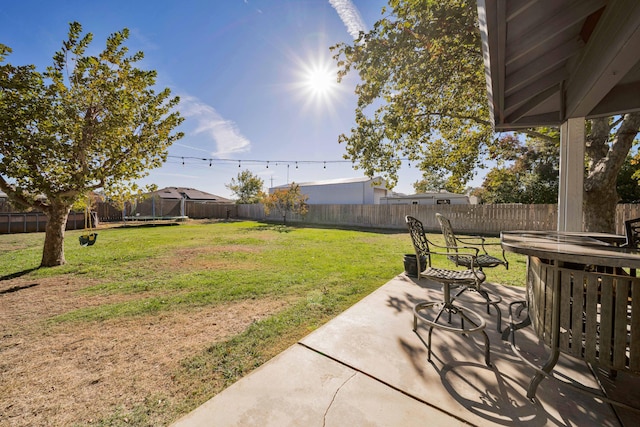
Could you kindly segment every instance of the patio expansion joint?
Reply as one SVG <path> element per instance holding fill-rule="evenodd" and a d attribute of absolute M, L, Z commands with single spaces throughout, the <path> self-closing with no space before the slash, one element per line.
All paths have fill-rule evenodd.
<path fill-rule="evenodd" d="M 330 404 L 325 413 L 325 418 L 329 409 L 333 403 L 337 394 L 343 386 L 347 384 L 357 373 L 359 373 L 414 400 L 432 408 L 449 416 L 454 418 L 459 421 L 470 426 L 474 426 L 468 421 L 453 413 L 446 411 L 430 403 L 419 397 L 409 393 L 390 383 L 368 373 L 352 365 L 341 360 L 298 341 L 297 344 L 317 354 L 327 358 L 354 371 L 354 374 L 346 380 L 344 382 L 336 391 Z"/>

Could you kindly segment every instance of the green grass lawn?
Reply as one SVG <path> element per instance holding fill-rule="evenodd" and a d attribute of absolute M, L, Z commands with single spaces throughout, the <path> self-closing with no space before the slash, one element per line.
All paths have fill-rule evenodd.
<path fill-rule="evenodd" d="M 0 278 L 23 273 L 22 278 L 60 278 L 61 287 L 67 279 L 86 281 L 87 285 L 76 292 L 80 295 L 124 295 L 121 301 L 76 308 L 50 317 L 46 322 L 51 327 L 139 316 L 151 316 L 174 311 L 185 311 L 242 301 L 270 298 L 286 301 L 285 308 L 268 318 L 255 322 L 243 332 L 223 342 L 216 342 L 184 361 L 174 377 L 185 391 L 184 399 L 169 408 L 150 404 L 127 414 L 115 413 L 105 418 L 104 425 L 119 425 L 118 420 L 137 421 L 141 424 L 149 423 L 149 413 L 162 412 L 159 419 L 169 422 L 178 415 L 187 412 L 361 299 L 403 271 L 403 254 L 414 253 L 408 232 L 397 233 L 302 227 L 291 227 L 253 222 L 219 222 L 215 223 L 191 223 L 168 227 L 136 227 L 100 229 L 95 246 L 81 247 L 78 242 L 79 231 L 67 232 L 65 246 L 66 266 L 38 270 L 44 237 L 43 233 L 0 235 Z M 510 285 L 524 285 L 525 258 L 507 253 L 511 265 L 508 271 L 501 267 L 487 270 L 488 281 Z M 451 267 L 445 259 L 436 259 L 435 265 Z M 441 235 L 431 235 L 436 242 L 442 243 Z M 499 245 L 494 248 L 500 254 Z"/>

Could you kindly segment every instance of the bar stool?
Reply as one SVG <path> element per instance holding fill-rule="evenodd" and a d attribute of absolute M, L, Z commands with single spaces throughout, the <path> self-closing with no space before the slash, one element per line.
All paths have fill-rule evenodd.
<path fill-rule="evenodd" d="M 437 245 L 427 239 L 422 223 L 414 217 L 406 216 L 405 218 L 416 254 L 417 270 L 420 278 L 427 278 L 443 285 L 443 299 L 439 301 L 427 301 L 416 304 L 413 309 L 413 331 L 417 333 L 419 319 L 429 326 L 429 331 L 427 344 L 428 350 L 428 360 L 431 361 L 432 348 L 431 343 L 431 338 L 434 327 L 449 332 L 464 334 L 480 333 L 484 336 L 485 348 L 485 362 L 487 366 L 491 366 L 490 357 L 490 345 L 488 336 L 485 331 L 486 323 L 482 317 L 473 311 L 454 303 L 451 293 L 452 289 L 459 289 L 458 294 L 466 287 L 478 288 L 485 280 L 485 275 L 475 264 L 478 254 L 478 248 L 457 247 L 471 260 L 469 268 L 462 270 L 452 270 L 432 267 L 431 255 L 447 255 L 446 251 L 440 252 L 431 251 L 431 246 L 447 250 L 447 247 Z M 460 326 L 453 326 L 450 319 L 454 315 L 460 316 Z M 421 258 L 426 259 L 427 267 L 421 272 Z M 445 313 L 448 318 L 447 322 L 442 318 Z M 470 323 L 471 327 L 465 327 L 465 322 Z M 428 316 L 427 311 L 433 311 L 432 315 Z M 454 299 L 464 301 L 462 297 Z"/>

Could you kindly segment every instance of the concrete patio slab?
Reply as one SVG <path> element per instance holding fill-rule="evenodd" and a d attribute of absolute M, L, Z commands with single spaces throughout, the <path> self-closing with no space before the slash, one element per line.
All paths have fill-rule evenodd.
<path fill-rule="evenodd" d="M 202 427 L 207 426 L 326 426 L 350 425 L 354 426 L 375 425 L 423 426 L 426 418 L 434 421 L 435 425 L 464 426 L 468 424 L 436 409 L 430 407 L 371 378 L 300 345 L 296 345 L 288 349 L 177 422 L 174 426 Z"/>
<path fill-rule="evenodd" d="M 344 426 L 470 425 L 485 426 L 507 425 L 530 426 L 620 426 L 621 422 L 610 405 L 552 380 L 543 380 L 533 402 L 526 398 L 526 388 L 534 371 L 515 356 L 496 329 L 495 316 L 486 314 L 482 305 L 473 307 L 487 320 L 487 330 L 491 343 L 492 367 L 485 366 L 483 354 L 484 344 L 479 335 L 465 336 L 434 330 L 432 341 L 433 355 L 431 364 L 427 361 L 426 330 L 422 325 L 417 334 L 412 331 L 413 307 L 419 301 L 440 298 L 440 286 L 424 279 L 418 281 L 401 274 L 346 311 L 174 424 L 178 427 L 255 425 L 266 426 Z M 595 388 L 599 385 L 586 363 L 562 356 L 556 368 L 556 376 Z M 545 349 L 529 328 L 518 331 L 517 344 L 523 355 L 536 364 L 542 364 L 546 357 Z M 501 295 L 505 326 L 508 302 L 524 298 L 524 289 L 487 284 L 489 288 Z M 639 381 L 626 378 L 620 384 L 637 389 Z"/>

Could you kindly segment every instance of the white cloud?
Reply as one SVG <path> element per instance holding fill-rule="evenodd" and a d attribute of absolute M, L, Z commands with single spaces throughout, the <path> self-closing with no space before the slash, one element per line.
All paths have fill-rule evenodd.
<path fill-rule="evenodd" d="M 242 135 L 234 122 L 223 118 L 214 108 L 202 102 L 195 97 L 188 95 L 180 94 L 179 112 L 188 119 L 193 119 L 196 123 L 194 134 L 204 134 L 210 137 L 216 143 L 216 150 L 210 154 L 219 157 L 235 153 L 244 152 L 248 151 L 251 144 L 249 140 Z"/>
<path fill-rule="evenodd" d="M 359 36 L 360 31 L 367 31 L 366 26 L 358 10 L 352 2 L 351 0 L 328 0 L 331 5 L 337 12 L 340 18 L 346 27 L 350 35 L 356 40 Z"/>

